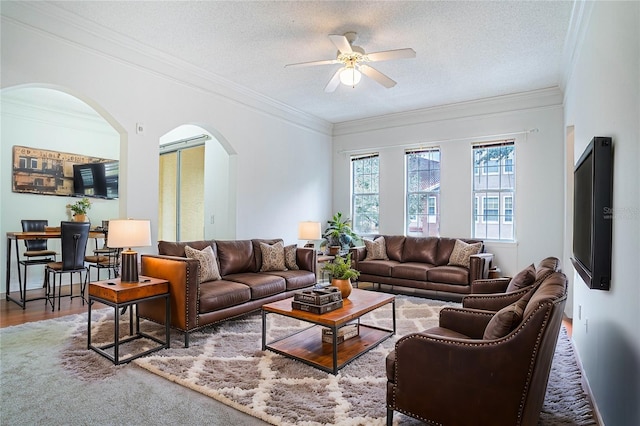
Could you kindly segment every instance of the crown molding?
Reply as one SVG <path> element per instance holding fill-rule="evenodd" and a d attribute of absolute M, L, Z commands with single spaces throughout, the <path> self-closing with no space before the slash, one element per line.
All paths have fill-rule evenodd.
<path fill-rule="evenodd" d="M 569 26 L 565 40 L 562 58 L 562 69 L 560 85 L 561 89 L 565 92 L 575 68 L 575 64 L 577 60 L 577 54 L 581 49 L 586 33 L 587 27 L 594 5 L 593 1 L 576 0 L 573 6 Z"/>
<path fill-rule="evenodd" d="M 299 110 L 230 81 L 216 74 L 207 71 L 93 23 L 85 20 L 54 5 L 44 2 L 3 2 L 1 12 L 4 19 L 8 19 L 17 24 L 55 39 L 60 40 L 75 47 L 125 64 L 234 103 L 265 115 L 285 121 L 296 126 L 308 129 L 323 134 L 332 135 L 333 124 L 317 117 Z"/>
<path fill-rule="evenodd" d="M 338 123 L 334 124 L 333 137 L 338 136 L 420 124 L 458 119 L 472 118 L 507 113 L 523 110 L 561 106 L 563 101 L 563 93 L 557 86 L 538 90 L 499 96 L 403 112 Z"/>

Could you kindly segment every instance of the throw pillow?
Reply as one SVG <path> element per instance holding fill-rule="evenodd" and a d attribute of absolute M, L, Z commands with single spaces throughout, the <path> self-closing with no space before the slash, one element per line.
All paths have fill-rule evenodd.
<path fill-rule="evenodd" d="M 290 270 L 299 270 L 296 260 L 297 250 L 297 245 L 289 245 L 284 248 L 285 260 L 285 267 Z"/>
<path fill-rule="evenodd" d="M 529 299 L 524 297 L 517 301 L 498 311 L 494 315 L 487 325 L 484 332 L 483 339 L 489 340 L 502 338 L 515 329 L 522 320 L 524 310 Z"/>
<path fill-rule="evenodd" d="M 262 254 L 262 266 L 260 270 L 261 272 L 274 271 L 281 271 L 286 270 L 285 259 L 285 253 L 283 244 L 280 242 L 270 245 L 261 242 L 260 246 Z"/>
<path fill-rule="evenodd" d="M 470 244 L 464 242 L 460 240 L 456 240 L 455 243 L 454 248 L 450 256 L 448 265 L 459 266 L 470 268 L 470 256 L 474 255 L 479 253 L 482 248 L 482 244 L 481 242 Z"/>
<path fill-rule="evenodd" d="M 386 251 L 386 245 L 384 237 L 380 237 L 372 241 L 364 239 L 364 241 L 367 252 L 364 260 L 389 260 Z"/>
<path fill-rule="evenodd" d="M 200 282 L 203 282 L 221 279 L 216 258 L 215 257 L 212 247 L 208 246 L 201 250 L 195 249 L 189 246 L 185 246 L 184 250 L 187 257 L 197 259 L 200 264 L 200 268 L 199 272 Z"/>
<path fill-rule="evenodd" d="M 506 292 L 509 292 L 524 288 L 534 283 L 536 276 L 536 269 L 533 263 L 526 268 L 516 274 L 510 281 L 506 290 Z"/>

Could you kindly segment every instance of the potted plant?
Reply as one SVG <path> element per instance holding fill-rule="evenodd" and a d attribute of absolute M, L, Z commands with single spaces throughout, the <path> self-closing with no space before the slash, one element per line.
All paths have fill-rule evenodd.
<path fill-rule="evenodd" d="M 67 204 L 67 208 L 71 210 L 73 213 L 74 220 L 78 222 L 86 222 L 86 216 L 87 212 L 91 207 L 91 202 L 87 197 L 83 197 L 83 198 L 79 200 L 72 204 Z"/>
<path fill-rule="evenodd" d="M 338 246 L 343 250 L 347 250 L 351 245 L 354 237 L 358 235 L 354 233 L 351 227 L 350 219 L 342 217 L 342 212 L 338 212 L 331 218 L 333 219 L 327 221 L 328 225 L 327 229 L 323 232 L 323 237 L 327 240 L 330 247 Z"/>
<path fill-rule="evenodd" d="M 360 272 L 351 267 L 351 252 L 345 256 L 338 256 L 331 262 L 326 263 L 323 267 L 323 271 L 326 271 L 330 273 L 332 277 L 331 285 L 340 289 L 343 299 L 349 298 L 348 297 L 352 291 L 351 278 L 359 278 Z"/>

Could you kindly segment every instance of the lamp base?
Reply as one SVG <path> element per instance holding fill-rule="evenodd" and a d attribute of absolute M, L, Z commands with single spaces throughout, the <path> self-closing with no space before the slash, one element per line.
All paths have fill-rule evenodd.
<path fill-rule="evenodd" d="M 122 251 L 121 269 L 120 282 L 138 282 L 139 278 L 138 271 L 138 259 L 137 252 L 129 250 L 129 251 Z"/>

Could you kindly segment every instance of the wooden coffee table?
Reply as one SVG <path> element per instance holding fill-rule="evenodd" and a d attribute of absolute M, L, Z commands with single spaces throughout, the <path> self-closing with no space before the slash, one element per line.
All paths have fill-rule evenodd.
<path fill-rule="evenodd" d="M 396 333 L 395 302 L 395 296 L 387 294 L 358 289 L 353 289 L 348 299 L 344 299 L 342 308 L 323 314 L 316 314 L 292 308 L 292 298 L 262 305 L 262 350 L 269 350 L 300 361 L 325 371 L 335 374 L 348 363 L 370 350 L 391 336 Z M 267 314 L 277 314 L 308 322 L 311 326 L 280 339 L 267 343 Z M 393 329 L 387 329 L 361 323 L 360 319 L 363 315 L 389 303 L 392 303 L 392 315 Z M 343 326 L 354 321 L 358 324 L 359 331 L 358 336 L 349 339 L 337 345 L 338 330 Z M 322 343 L 322 328 L 328 328 L 332 330 L 333 343 Z"/>

